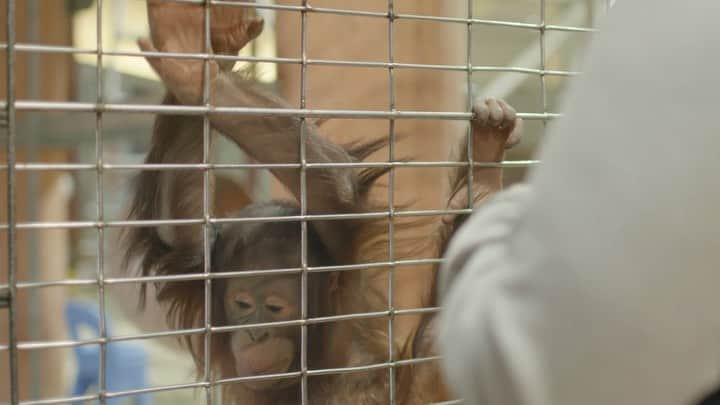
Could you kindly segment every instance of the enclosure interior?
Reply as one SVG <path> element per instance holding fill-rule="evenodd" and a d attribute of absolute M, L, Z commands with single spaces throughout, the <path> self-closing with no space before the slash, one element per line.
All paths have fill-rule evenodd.
<path fill-rule="evenodd" d="M 149 35 L 144 0 L 0 0 L 0 19 L 6 27 L 0 35 L 2 171 L 0 186 L 0 264 L 0 297 L 12 291 L 13 305 L 0 307 L 0 404 L 15 401 L 26 404 L 119 400 L 161 404 L 222 403 L 221 381 L 195 376 L 192 360 L 176 341 L 185 331 L 169 328 L 156 305 L 140 312 L 136 306 L 138 285 L 148 282 L 124 270 L 117 236 L 121 229 L 148 224 L 126 220 L 130 181 L 140 170 L 149 144 L 153 117 L 165 89 L 138 50 L 135 39 Z M 371 156 L 373 164 L 393 167 L 375 194 L 391 208 L 373 215 L 386 218 L 390 244 L 395 239 L 393 222 L 405 218 L 446 215 L 443 196 L 448 169 L 472 163 L 450 160 L 452 148 L 470 135 L 471 101 L 480 96 L 506 99 L 526 122 L 522 144 L 509 151 L 503 164 L 506 184 L 519 182 L 535 164 L 534 151 L 555 119 L 561 119 L 563 91 L 579 72 L 575 62 L 611 4 L 609 0 L 453 0 L 431 1 L 395 0 L 258 0 L 257 11 L 266 21 L 264 33 L 238 55 L 236 69 L 247 69 L 261 84 L 291 102 L 293 114 L 307 119 L 324 118 L 321 133 L 340 143 L 387 136 L 391 146 Z M 258 202 L 289 195 L 263 165 L 249 159 L 229 141 L 219 140 L 208 160 L 194 169 L 214 171 L 218 179 L 217 205 L 235 206 L 241 193 Z M 370 314 L 347 314 L 387 318 L 389 334 L 410 317 L 439 310 L 434 307 L 421 307 L 401 294 L 442 259 L 422 254 L 397 257 L 391 245 L 384 261 L 341 269 L 348 272 L 380 267 L 386 270 L 387 306 Z M 97 315 L 96 325 L 77 324 L 70 309 L 81 308 Z M 86 368 L 91 375 L 91 388 L 74 397 L 72 393 Z M 207 225 L 238 220 L 223 214 L 194 219 Z M 388 361 L 367 368 L 387 367 L 389 380 L 396 366 L 388 353 Z M 252 3 L 216 4 L 211 7 L 251 7 Z M 311 172 L 301 158 L 295 163 L 304 176 Z M 301 265 L 296 272 L 304 277 L 314 269 Z M 302 211 L 298 223 L 317 220 Z M 209 337 L 212 328 L 191 332 Z M 197 278 L 210 281 L 209 271 Z M 306 328 L 306 317 L 296 327 Z"/>

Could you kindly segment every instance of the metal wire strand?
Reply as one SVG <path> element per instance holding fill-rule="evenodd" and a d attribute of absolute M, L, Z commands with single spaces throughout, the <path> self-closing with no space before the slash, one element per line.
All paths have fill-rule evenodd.
<path fill-rule="evenodd" d="M 272 374 L 244 377 L 238 377 L 218 380 L 212 383 L 203 381 L 190 383 L 158 386 L 149 388 L 117 391 L 105 393 L 106 398 L 119 398 L 133 395 L 154 393 L 166 391 L 173 391 L 183 389 L 209 389 L 214 386 L 221 385 L 254 381 L 266 381 L 282 379 L 295 378 L 301 376 L 302 372 L 286 372 L 288 373 Z M 438 356 L 373 364 L 361 366 L 326 369 L 320 369 L 308 370 L 307 374 L 310 376 L 333 375 L 352 373 L 361 373 L 370 371 L 388 369 L 438 361 Z M 25 401 L 19 402 L 20 405 L 45 405 L 65 403 L 76 401 L 98 400 L 100 395 L 86 395 L 82 396 Z"/>
<path fill-rule="evenodd" d="M 209 276 L 211 272 L 211 241 L 212 225 L 210 221 L 212 208 L 211 204 L 213 200 L 209 190 L 211 170 L 204 170 L 203 177 L 202 207 L 203 215 L 203 225 L 202 230 L 203 252 L 204 299 L 203 312 L 204 327 L 203 344 L 204 357 L 203 376 L 206 405 L 212 405 L 213 384 L 212 377 L 212 334 L 212 280 Z M 209 1 L 205 1 L 204 14 L 203 49 L 206 54 L 211 53 L 211 5 Z M 211 131 L 208 114 L 204 114 L 202 128 L 203 146 L 202 159 L 204 164 L 209 164 L 211 143 L 210 145 Z M 205 58 L 203 73 L 203 94 L 202 99 L 203 105 L 209 106 L 210 96 L 210 61 Z"/>
<path fill-rule="evenodd" d="M 359 10 L 353 10 L 323 7 L 311 7 L 304 1 L 301 6 L 295 6 L 249 2 L 237 2 L 229 0 L 173 0 L 177 3 L 196 4 L 209 4 L 213 6 L 240 7 L 281 11 L 292 11 L 304 13 L 330 14 L 376 18 L 388 18 L 389 14 L 386 12 L 375 12 Z M 470 23 L 480 25 L 499 26 L 503 27 L 536 30 L 540 29 L 540 24 L 536 24 L 520 22 L 471 18 L 461 18 L 429 15 L 401 14 L 395 14 L 396 19 L 464 24 Z M 547 29 L 560 31 L 581 32 L 595 32 L 596 28 L 588 27 L 557 25 L 550 25 Z"/>
<path fill-rule="evenodd" d="M 171 57 L 175 59 L 206 59 L 220 61 L 259 63 L 292 64 L 302 65 L 302 58 L 239 56 L 193 53 L 154 52 L 87 49 L 64 46 L 28 43 L 18 43 L 14 48 L 16 52 L 33 53 L 66 54 L 72 54 L 76 55 L 85 54 L 95 55 L 99 53 L 106 56 L 121 57 Z M 306 59 L 306 65 L 351 67 L 362 68 L 403 69 L 410 70 L 414 69 L 444 71 L 465 71 L 467 66 L 459 65 L 453 65 L 367 61 L 332 60 L 324 59 Z M 544 70 L 517 66 L 475 66 L 473 71 L 496 72 L 506 72 L 521 73 L 530 75 L 565 76 L 576 76 L 580 72 L 567 70 Z M 6 47 L 6 43 L 0 43 L 0 50 Z M 469 21 L 467 25 L 474 25 Z"/>
<path fill-rule="evenodd" d="M 99 404 L 105 404 L 106 400 L 107 370 L 107 346 L 106 342 L 108 337 L 105 302 L 104 263 L 104 227 L 97 227 L 96 264 L 97 295 L 99 311 L 100 337 L 104 340 L 100 343 L 100 365 L 98 387 Z M 103 111 L 96 111 L 95 123 L 96 165 L 96 218 L 98 223 L 104 223 L 104 211 L 103 186 L 104 182 L 103 171 Z M 99 105 L 104 103 L 103 84 L 103 56 L 102 52 L 103 44 L 102 28 L 103 22 L 103 0 L 98 0 L 96 12 L 96 45 L 99 51 L 96 58 L 96 101 Z"/>
<path fill-rule="evenodd" d="M 395 75 L 393 66 L 395 59 L 394 43 L 395 37 L 395 13 L 393 0 L 388 0 L 387 4 L 388 24 L 388 74 L 389 96 L 389 111 L 395 112 Z M 391 166 L 388 176 L 388 209 L 389 213 L 388 224 L 388 261 L 392 263 L 395 259 L 395 247 L 394 243 L 395 235 L 395 168 Z M 388 334 L 387 338 L 388 350 L 388 362 L 393 362 L 395 356 L 394 351 L 394 302 L 395 280 L 395 266 L 388 266 L 388 294 L 387 298 L 388 318 Z M 391 162 L 395 161 L 395 119 L 389 118 L 389 137 L 388 160 Z M 395 395 L 395 368 L 389 367 L 388 374 L 389 403 L 394 405 L 396 400 Z"/>
<path fill-rule="evenodd" d="M 192 106 L 128 104 L 112 103 L 57 102 L 47 101 L 34 101 L 23 100 L 15 102 L 15 111 L 62 112 L 84 112 L 93 113 L 102 112 L 150 114 L 196 115 L 215 114 L 229 114 L 272 117 L 276 116 L 285 117 L 350 119 L 402 119 L 447 120 L 468 120 L 473 116 L 466 112 L 410 111 L 341 110 L 337 109 L 297 109 L 238 107 Z M 517 117 L 529 120 L 547 120 L 561 117 L 563 115 L 556 113 L 520 113 Z M 6 103 L 0 101 L 0 107 L 6 108 Z"/>
<path fill-rule="evenodd" d="M 201 170 L 260 169 L 298 169 L 302 166 L 298 163 L 265 164 L 259 163 L 242 163 L 220 164 L 211 163 L 167 164 L 105 164 L 100 167 L 104 171 L 119 171 L 154 170 L 161 171 L 184 170 Z M 373 167 L 416 168 L 424 167 L 449 168 L 467 166 L 468 162 L 450 161 L 386 161 L 388 162 L 318 163 L 307 163 L 306 167 L 310 169 L 333 168 L 369 168 Z M 14 171 L 94 171 L 98 168 L 98 164 L 68 163 L 15 163 Z M 528 167 L 538 164 L 538 160 L 514 160 L 499 162 L 472 162 L 473 167 Z M 8 165 L 0 164 L 0 170 L 8 170 Z"/>
<path fill-rule="evenodd" d="M 316 267 L 307 267 L 307 273 L 340 272 L 378 268 L 424 265 L 439 265 L 443 263 L 443 259 L 435 258 L 427 258 L 423 259 L 413 259 L 377 262 L 371 262 L 348 265 L 320 266 Z M 105 278 L 105 285 L 188 281 L 203 280 L 207 277 L 201 273 L 195 274 L 168 275 L 158 276 L 146 276 Z M 302 273 L 302 267 L 288 268 L 265 270 L 250 270 L 214 272 L 207 276 L 212 279 L 219 279 L 298 274 Z M 20 282 L 15 283 L 16 289 L 35 289 L 66 286 L 81 286 L 92 285 L 96 284 L 96 279 L 63 279 L 52 281 Z M 0 293 L 8 290 L 8 284 L 0 284 Z"/>
<path fill-rule="evenodd" d="M 105 344 L 115 342 L 146 340 L 170 337 L 177 337 L 203 335 L 207 332 L 212 333 L 228 333 L 236 331 L 257 328 L 278 328 L 283 327 L 333 323 L 352 320 L 379 318 L 385 318 L 391 315 L 395 316 L 402 315 L 413 315 L 435 313 L 439 311 L 439 307 L 421 307 L 423 308 L 389 310 L 318 317 L 310 317 L 305 320 L 301 319 L 278 322 L 269 322 L 226 326 L 212 327 L 208 330 L 204 327 L 127 335 L 109 336 L 105 338 L 101 337 L 81 340 L 53 341 L 24 341 L 18 342 L 16 349 L 26 351 L 34 351 L 47 349 L 68 348 L 81 346 Z M 0 352 L 10 350 L 9 345 L 0 345 Z"/>
<path fill-rule="evenodd" d="M 7 235 L 7 241 L 8 257 L 7 262 L 8 284 L 6 292 L 8 307 L 8 343 L 10 352 L 8 365 L 10 377 L 9 385 L 10 393 L 9 399 L 12 405 L 18 404 L 19 400 L 17 336 L 17 291 L 16 287 L 17 279 L 16 201 L 16 173 L 13 169 L 16 159 L 16 151 L 15 144 L 16 138 L 15 87 L 16 83 L 15 70 L 16 54 L 14 49 L 15 43 L 16 0 L 7 0 L 7 12 L 6 29 L 8 42 L 6 54 L 7 63 L 6 70 L 6 95 L 7 103 L 5 107 L 7 131 L 6 147 L 7 161 L 11 169 L 7 171 L 7 216 L 8 220 Z"/>
<path fill-rule="evenodd" d="M 103 221 L 27 222 L 15 222 L 15 229 L 69 229 L 102 228 L 139 227 L 182 225 L 203 225 L 206 221 L 212 224 L 235 223 L 283 222 L 346 220 L 369 219 L 389 218 L 391 214 L 387 211 L 341 214 L 314 214 L 287 216 L 255 217 L 216 218 L 184 219 L 152 220 L 125 220 Z M 398 217 L 433 216 L 468 214 L 473 212 L 469 209 L 428 209 L 424 210 L 397 210 L 391 215 Z M 0 224 L 0 230 L 5 230 L 9 228 L 9 224 Z"/>
<path fill-rule="evenodd" d="M 307 219 L 302 219 L 301 226 L 301 322 L 301 351 L 300 366 L 301 388 L 301 405 L 307 405 L 309 400 L 308 383 L 308 345 L 307 326 L 306 321 L 308 317 L 308 262 Z M 308 11 L 310 7 L 307 0 L 302 0 L 301 21 L 301 64 L 300 87 L 300 109 L 306 109 L 307 68 L 308 30 Z M 301 117 L 301 121 L 299 141 L 300 181 L 300 208 L 301 216 L 306 216 L 307 212 L 307 162 L 306 158 L 307 134 L 307 125 L 305 117 Z"/>

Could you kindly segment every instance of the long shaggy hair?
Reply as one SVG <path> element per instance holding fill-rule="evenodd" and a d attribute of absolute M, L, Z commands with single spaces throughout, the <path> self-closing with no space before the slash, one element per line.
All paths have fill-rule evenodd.
<path fill-rule="evenodd" d="M 126 265 L 134 258 L 140 258 L 138 265 L 140 276 L 190 275 L 203 273 L 204 259 L 202 249 L 173 247 L 164 241 L 156 227 L 131 227 L 122 235 L 126 248 Z M 414 357 L 416 342 L 412 337 L 403 342 L 389 342 L 387 316 L 326 324 L 319 328 L 350 328 L 351 343 L 348 366 L 384 363 L 388 361 L 389 345 L 393 344 L 394 361 Z M 346 373 L 331 377 L 312 377 L 313 403 L 338 403 L 375 404 L 387 402 L 390 387 L 387 368 L 365 373 Z M 393 218 L 395 258 L 406 258 L 423 251 L 437 258 L 445 248 L 446 241 L 463 220 L 465 216 L 453 216 L 442 220 L 431 217 Z M 387 310 L 387 289 L 378 289 L 372 281 L 387 274 L 387 268 L 375 268 L 367 270 L 339 272 L 338 285 L 328 316 Z M 165 308 L 169 324 L 174 328 L 187 330 L 201 328 L 204 322 L 205 280 L 157 282 L 155 299 Z M 338 265 L 387 262 L 389 246 L 388 218 L 354 219 L 349 228 L 354 241 Z M 143 171 L 136 180 L 134 196 L 128 218 L 137 219 L 150 219 L 162 209 L 159 171 Z M 378 186 L 378 181 L 391 170 L 391 166 L 376 166 L 356 170 L 357 198 L 351 213 L 388 212 L 387 203 L 372 202 L 371 191 Z M 225 402 L 248 404 L 296 402 L 298 398 L 290 391 L 274 394 L 262 394 L 245 389 L 239 384 L 225 384 Z M 393 369 L 396 376 L 395 395 L 399 403 L 416 403 L 433 399 L 423 397 L 422 390 L 413 390 L 415 375 L 422 366 L 404 366 Z M 233 377 L 234 367 L 231 361 L 216 360 L 228 357 L 229 334 L 213 333 L 212 338 L 213 378 Z M 368 142 L 345 145 L 345 149 L 354 162 L 363 162 L 373 153 L 387 147 L 388 140 L 384 138 Z M 184 344 L 192 355 L 198 372 L 202 373 L 205 358 L 203 332 L 182 336 Z M 170 134 L 188 130 L 187 125 L 197 125 L 198 117 L 178 117 L 172 120 L 162 120 L 156 124 L 168 127 L 155 129 Z M 462 194 L 467 176 L 465 168 L 453 172 L 449 205 Z M 212 321 L 223 319 L 222 306 L 214 302 Z M 315 330 L 308 335 L 314 339 L 328 338 L 326 331 Z M 434 291 L 424 301 L 423 306 L 435 305 Z M 432 315 L 427 315 L 421 321 L 420 331 L 426 326 Z M 151 152 L 146 159 L 147 164 L 159 161 Z M 319 352 L 328 345 L 319 342 L 312 342 Z M 146 289 L 143 283 L 140 300 L 145 301 Z M 217 234 L 213 231 L 211 240 L 215 243 Z M 308 221 L 308 228 L 312 231 L 313 223 Z M 214 280 L 214 286 L 223 282 Z M 433 265 L 433 277 L 437 270 Z M 310 350 L 309 356 L 317 354 Z M 215 230 L 222 234 L 222 228 Z"/>

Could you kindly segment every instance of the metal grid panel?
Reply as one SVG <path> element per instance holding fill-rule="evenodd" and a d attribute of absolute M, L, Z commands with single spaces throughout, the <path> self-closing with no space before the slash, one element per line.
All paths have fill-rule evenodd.
<path fill-rule="evenodd" d="M 0 45 L 0 50 L 7 53 L 7 94 L 1 104 L 6 116 L 2 123 L 7 127 L 7 163 L 0 166 L 6 173 L 8 189 L 8 222 L 0 226 L 8 235 L 8 284 L 0 287 L 9 297 L 8 345 L 0 345 L 0 350 L 9 352 L 10 366 L 11 404 L 49 404 L 80 400 L 99 400 L 102 404 L 108 398 L 189 388 L 202 388 L 206 404 L 213 404 L 213 387 L 243 381 L 301 377 L 301 404 L 308 404 L 307 378 L 311 376 L 387 369 L 390 388 L 388 402 L 394 404 L 395 369 L 401 366 L 438 360 L 437 357 L 394 361 L 393 344 L 393 324 L 395 316 L 436 312 L 439 308 L 395 309 L 394 304 L 394 272 L 397 267 L 441 263 L 440 259 L 397 260 L 393 243 L 395 218 L 411 216 L 458 214 L 472 212 L 472 169 L 468 181 L 468 207 L 462 210 L 395 210 L 395 169 L 402 167 L 429 167 L 444 168 L 466 166 L 528 167 L 539 163 L 533 160 L 508 161 L 497 164 L 484 164 L 472 161 L 471 154 L 468 162 L 399 162 L 395 156 L 395 120 L 411 119 L 470 120 L 471 115 L 473 72 L 510 72 L 537 76 L 540 82 L 542 97 L 542 113 L 520 113 L 518 117 L 546 122 L 562 115 L 548 110 L 546 80 L 548 76 L 569 77 L 579 73 L 572 70 L 546 70 L 546 34 L 550 31 L 577 33 L 595 32 L 595 28 L 546 24 L 546 0 L 540 0 L 540 24 L 474 18 L 473 0 L 467 0 L 467 16 L 463 18 L 396 13 L 394 0 L 387 0 L 387 11 L 378 12 L 312 7 L 307 0 L 296 6 L 210 0 L 176 0 L 180 2 L 203 4 L 205 12 L 205 54 L 169 54 L 174 57 L 203 59 L 206 64 L 212 59 L 301 65 L 300 107 L 296 109 L 281 109 L 226 107 L 222 108 L 209 106 L 209 81 L 205 80 L 203 106 L 170 106 L 105 103 L 102 82 L 104 56 L 146 57 L 158 55 L 150 52 L 123 52 L 102 50 L 102 18 L 103 0 L 97 0 L 97 37 L 96 50 L 16 42 L 16 0 L 7 0 L 7 42 Z M 164 164 L 142 165 L 106 163 L 103 158 L 103 115 L 116 112 L 203 115 L 203 164 Z M 180 220 L 112 221 L 104 219 L 103 200 L 103 172 L 139 169 L 166 170 L 196 169 L 204 172 L 202 218 Z M 204 231 L 204 255 L 203 272 L 199 274 L 149 277 L 106 277 L 104 269 L 104 235 L 107 228 L 202 224 Z M 204 280 L 205 295 L 203 324 L 200 328 L 121 336 L 109 336 L 106 329 L 105 286 L 156 281 Z M 106 392 L 106 351 L 107 343 L 183 335 L 203 335 L 206 361 L 202 381 L 118 392 Z M 210 126 L 206 115 L 211 111 L 217 113 L 301 117 L 300 162 L 283 164 L 215 164 L 210 161 Z M 219 5 L 293 11 L 301 14 L 301 58 L 234 57 L 210 55 L 210 7 Z M 18 290 L 76 285 L 97 285 L 97 298 L 100 309 L 100 334 L 98 338 L 79 341 L 18 342 L 16 334 Z M 300 169 L 301 188 L 300 215 L 288 217 L 242 218 L 215 218 L 210 215 L 209 176 L 211 171 L 222 169 L 256 169 L 260 168 Z M 211 229 L 214 224 L 234 222 L 266 222 L 270 221 L 299 221 L 301 225 L 301 264 L 299 268 L 221 273 L 211 273 L 210 252 Z M 233 277 L 247 277 L 259 274 L 300 274 L 302 282 L 301 319 L 294 321 L 219 327 L 211 325 L 212 280 Z M 211 374 L 211 334 L 256 327 L 277 327 L 298 325 L 301 329 L 301 363 L 299 371 L 265 376 L 243 377 L 213 380 Z M 99 393 L 72 398 L 52 398 L 19 402 L 17 351 L 79 346 L 99 343 L 101 347 Z M 46 282 L 17 282 L 17 229 L 57 229 L 93 228 L 97 230 L 97 271 L 95 279 L 68 279 Z M 24 111 L 88 112 L 95 114 L 95 164 L 68 164 L 16 163 L 16 113 Z M 54 170 L 96 172 L 96 219 L 92 221 L 43 222 L 18 222 L 16 215 L 16 172 Z M 97 97 L 94 103 L 15 100 L 15 68 L 16 53 L 43 53 L 91 54 L 96 56 Z M 379 364 L 335 369 L 307 369 L 307 326 L 314 324 L 372 317 L 388 317 L 389 348 L 387 361 Z M 307 215 L 307 170 L 319 167 L 389 167 L 388 211 L 360 214 Z M 311 164 L 305 161 L 306 118 L 359 118 L 388 120 L 390 144 L 387 163 L 351 163 Z M 307 222 L 318 220 L 341 220 L 353 218 L 388 218 L 388 261 L 355 265 L 312 267 L 307 263 Z M 309 13 L 318 13 L 386 19 L 388 24 L 388 61 L 367 62 L 312 59 L 307 54 L 308 17 Z M 308 317 L 307 277 L 312 272 L 347 271 L 367 268 L 387 268 L 389 273 L 387 310 L 376 312 L 317 318 Z M 324 66 L 387 68 L 389 81 L 389 103 L 386 111 L 322 110 L 306 109 L 307 68 L 314 65 Z M 395 23 L 398 19 L 467 25 L 467 56 L 465 65 L 396 63 L 394 45 Z M 467 109 L 465 113 L 434 111 L 400 111 L 395 106 L 395 73 L 396 69 L 414 69 L 467 72 Z M 513 66 L 472 66 L 473 28 L 482 25 L 539 31 L 540 69 Z M 472 129 L 467 132 L 467 152 L 472 151 Z"/>

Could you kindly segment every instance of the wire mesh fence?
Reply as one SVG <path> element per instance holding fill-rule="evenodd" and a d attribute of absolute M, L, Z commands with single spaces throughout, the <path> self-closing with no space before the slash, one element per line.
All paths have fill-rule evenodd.
<path fill-rule="evenodd" d="M 204 53 L 185 54 L 107 49 L 107 9 L 122 1 L 95 0 L 94 47 L 49 44 L 39 40 L 18 41 L 18 0 L 6 0 L 6 34 L 0 46 L 4 59 L 6 81 L 0 126 L 6 134 L 5 161 L 0 166 L 6 177 L 6 219 L 0 226 L 7 240 L 7 276 L 0 281 L 0 304 L 7 313 L 7 338 L 0 341 L 0 353 L 7 353 L 8 399 L 11 404 L 49 404 L 82 401 L 110 402 L 117 399 L 188 389 L 200 390 L 205 404 L 223 402 L 222 386 L 268 380 L 299 379 L 299 404 L 313 403 L 309 380 L 314 377 L 386 370 L 387 396 L 378 403 L 402 403 L 397 397 L 398 369 L 415 365 L 438 362 L 439 356 L 400 358 L 395 342 L 398 317 L 434 314 L 440 309 L 434 305 L 406 309 L 396 303 L 397 293 L 405 287 L 395 274 L 402 269 L 423 266 L 437 267 L 443 260 L 438 257 L 408 258 L 396 253 L 396 223 L 404 219 L 451 216 L 473 212 L 473 168 L 494 167 L 523 170 L 539 163 L 527 154 L 496 162 L 474 162 L 472 126 L 464 133 L 468 161 L 440 159 L 407 161 L 397 151 L 401 121 L 471 121 L 479 74 L 509 75 L 483 82 L 486 92 L 509 87 L 508 96 L 519 87 L 507 77 L 521 77 L 522 82 L 535 82 L 540 91 L 534 111 L 520 111 L 517 116 L 541 126 L 562 116 L 550 94 L 562 90 L 553 80 L 566 80 L 580 73 L 550 61 L 560 47 L 549 36 L 553 34 L 585 38 L 596 31 L 595 18 L 611 6 L 609 0 L 579 2 L 582 25 L 562 20 L 555 24 L 548 17 L 549 7 L 561 7 L 550 0 L 535 1 L 532 22 L 486 18 L 483 13 L 489 9 L 472 0 L 458 0 L 460 15 L 430 15 L 407 11 L 407 1 L 386 0 L 380 9 L 353 9 L 355 2 L 338 2 L 336 7 L 317 7 L 307 0 L 292 2 L 254 2 L 207 0 L 175 0 L 204 6 Z M 205 76 L 201 106 L 166 105 L 117 101 L 108 95 L 108 59 L 123 57 L 138 60 L 155 56 L 201 60 L 206 66 L 214 61 L 298 67 L 296 108 L 232 107 L 211 105 L 210 76 Z M 108 158 L 106 124 L 114 116 L 133 117 L 155 114 L 203 117 L 201 163 L 121 163 Z M 108 290 L 119 286 L 198 281 L 203 285 L 202 317 L 193 328 L 114 334 L 108 329 Z M 118 219 L 108 214 L 108 183 L 117 173 L 134 173 L 144 170 L 159 172 L 202 171 L 202 216 L 195 218 L 148 219 Z M 202 229 L 202 272 L 184 274 L 142 276 L 110 273 L 107 259 L 118 247 L 108 232 L 121 229 L 201 225 Z M 129 389 L 112 389 L 108 346 L 122 342 L 137 342 L 185 336 L 202 339 L 203 362 L 200 378 L 192 382 L 155 384 Z M 267 270 L 213 271 L 212 254 L 215 228 L 224 224 L 296 222 L 300 224 L 300 265 Z M 274 118 L 295 117 L 300 120 L 298 161 L 277 163 L 247 161 L 219 162 L 212 158 L 210 114 Z M 211 53 L 211 10 L 216 7 L 238 7 L 299 16 L 299 53 L 296 57 L 247 54 L 232 56 Z M 269 275 L 299 275 L 301 282 L 299 318 L 286 321 L 220 325 L 213 318 L 213 281 Z M 296 170 L 299 174 L 298 215 L 243 217 L 214 215 L 211 176 L 219 171 Z M 296 326 L 301 331 L 298 370 L 264 375 L 217 377 L 213 372 L 212 363 L 222 361 L 214 355 L 212 335 L 242 330 Z M 98 316 L 98 335 L 87 338 L 48 340 L 19 337 L 28 308 L 40 301 L 20 299 L 21 294 L 45 289 L 94 287 Z M 309 365 L 310 345 L 308 327 L 364 319 L 387 319 L 387 356 L 385 361 L 340 367 L 314 368 Z M 308 209 L 308 179 L 316 169 L 388 168 L 385 209 L 363 212 L 315 213 Z M 20 246 L 18 233 L 60 229 L 94 233 L 94 273 L 71 276 L 69 270 L 54 279 L 18 278 L 20 256 L 43 254 Z M 307 157 L 309 127 L 315 119 L 360 120 L 384 120 L 389 147 L 378 162 L 311 162 Z M 386 258 L 377 261 L 316 266 L 308 258 L 309 233 L 316 222 L 363 220 L 386 220 Z M 50 172 L 93 175 L 91 194 L 75 195 L 76 200 L 86 198 L 95 206 L 91 218 L 54 220 L 18 214 L 18 176 L 39 175 Z M 21 395 L 21 386 L 41 384 L 37 376 L 21 379 L 20 353 L 35 353 L 35 367 L 42 367 L 42 352 L 52 349 L 69 349 L 92 346 L 99 348 L 96 387 L 83 394 L 46 397 L 41 394 Z M 358 271 L 369 269 L 386 270 L 385 308 L 357 313 L 310 316 L 308 278 L 315 274 Z M 18 152 L 29 147 L 23 140 L 29 128 L 19 121 L 31 119 L 33 113 L 84 114 L 92 116 L 92 147 L 87 161 L 48 162 L 18 158 Z M 84 56 L 94 59 L 94 93 L 85 100 L 54 100 L 40 95 L 17 97 L 19 74 L 30 74 L 30 82 L 41 83 L 37 67 L 20 72 L 16 57 L 35 54 Z M 308 37 L 315 15 L 383 21 L 386 27 L 384 60 L 314 59 Z M 317 68 L 385 70 L 387 104 L 377 109 L 314 108 L 310 102 L 309 69 Z M 403 186 L 396 171 L 406 169 L 445 170 L 468 167 L 467 204 L 462 209 L 407 207 L 397 194 Z M 464 29 L 463 61 L 437 64 L 402 61 L 398 56 L 398 24 L 405 22 L 451 25 Z M 463 75 L 463 111 L 404 109 L 398 99 L 398 74 L 421 71 L 430 75 L 452 72 Z M 527 54 L 537 59 L 526 64 L 512 64 L 525 58 L 510 58 L 507 65 L 483 64 L 483 49 L 494 46 L 491 38 L 479 37 L 477 32 L 484 27 L 536 33 L 537 39 Z M 44 4 L 41 0 L 34 8 L 24 9 L 24 13 L 40 13 Z M 561 2 L 571 15 L 573 2 Z M 367 47 L 381 47 L 380 43 L 367 43 Z"/>

